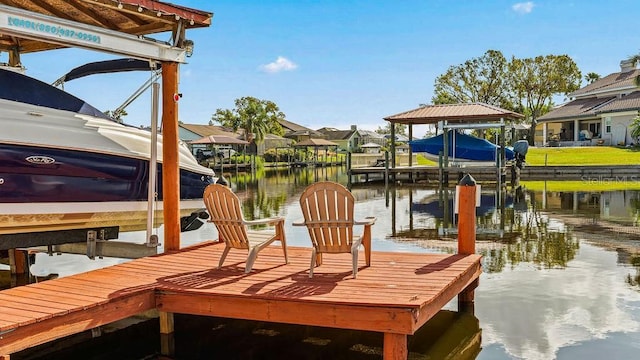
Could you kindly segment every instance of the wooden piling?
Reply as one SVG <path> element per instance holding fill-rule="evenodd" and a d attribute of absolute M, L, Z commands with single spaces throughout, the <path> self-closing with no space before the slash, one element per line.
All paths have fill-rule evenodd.
<path fill-rule="evenodd" d="M 456 189 L 458 193 L 458 253 L 466 255 L 475 254 L 476 228 L 476 181 L 471 175 L 466 174 L 460 181 Z M 474 289 L 479 284 L 475 281 L 458 295 L 458 303 L 460 309 L 469 308 L 473 308 L 474 296 Z"/>

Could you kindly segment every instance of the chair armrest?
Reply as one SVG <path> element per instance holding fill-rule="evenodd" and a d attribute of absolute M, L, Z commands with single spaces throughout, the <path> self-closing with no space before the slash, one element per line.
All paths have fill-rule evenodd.
<path fill-rule="evenodd" d="M 300 220 L 302 221 L 292 223 L 293 226 L 306 226 L 306 224 L 304 220 Z"/>
<path fill-rule="evenodd" d="M 280 222 L 284 222 L 285 219 L 282 217 L 272 217 L 270 218 L 259 219 L 253 220 L 246 220 L 245 219 L 244 224 L 250 226 L 267 224 L 274 225 Z"/>
<path fill-rule="evenodd" d="M 376 219 L 375 217 L 365 217 L 365 220 L 361 221 L 356 221 L 355 220 L 354 225 L 372 225 L 375 223 Z"/>

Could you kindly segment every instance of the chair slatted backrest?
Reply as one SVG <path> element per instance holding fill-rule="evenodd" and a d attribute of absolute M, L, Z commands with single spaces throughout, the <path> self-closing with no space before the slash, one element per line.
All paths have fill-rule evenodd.
<path fill-rule="evenodd" d="M 212 221 L 215 225 L 218 231 L 220 237 L 229 247 L 241 249 L 249 249 L 249 244 L 247 238 L 246 226 L 244 224 L 244 220 L 239 200 L 236 194 L 233 193 L 231 189 L 226 186 L 218 184 L 212 184 L 207 186 L 204 192 L 204 202 Z"/>
<path fill-rule="evenodd" d="M 354 197 L 348 189 L 340 184 L 332 182 L 318 182 L 307 187 L 300 197 L 300 203 L 305 222 L 313 245 L 319 253 L 334 253 L 351 252 L 353 237 L 354 213 Z"/>

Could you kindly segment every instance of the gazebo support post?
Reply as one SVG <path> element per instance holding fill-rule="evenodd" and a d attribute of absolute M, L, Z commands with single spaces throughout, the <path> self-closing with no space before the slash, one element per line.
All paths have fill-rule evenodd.
<path fill-rule="evenodd" d="M 410 142 L 413 138 L 413 125 L 411 122 L 408 127 L 408 134 L 409 140 Z M 408 152 L 409 156 L 408 162 L 410 169 L 413 165 L 412 152 L 411 146 L 409 146 L 409 148 Z M 409 171 L 409 181 L 413 183 L 413 171 Z"/>
<path fill-rule="evenodd" d="M 395 133 L 395 124 L 391 122 L 390 126 L 391 130 L 391 157 L 392 155 L 391 164 L 392 168 L 396 168 L 396 157 L 395 138 L 396 134 Z M 395 174 L 393 180 L 395 184 Z"/>
<path fill-rule="evenodd" d="M 505 141 L 505 127 L 504 120 L 502 117 L 500 120 L 501 125 L 500 128 L 499 140 L 500 150 L 500 166 L 498 170 L 498 184 L 501 184 L 500 190 L 504 186 L 506 182 L 503 178 L 504 170 L 506 164 Z"/>
<path fill-rule="evenodd" d="M 178 88 L 178 63 L 174 62 L 162 62 L 162 102 L 163 152 L 162 178 L 163 186 L 163 207 L 164 229 L 164 251 L 168 252 L 180 249 L 180 215 L 179 211 L 180 203 L 180 183 L 179 176 L 178 145 L 179 141 L 178 130 L 178 106 L 176 96 L 179 93 Z"/>
<path fill-rule="evenodd" d="M 446 125 L 446 121 L 441 122 L 443 129 L 443 166 L 442 177 L 440 180 L 443 185 L 448 187 L 448 166 L 449 168 L 448 153 L 449 141 L 448 137 L 449 129 Z"/>

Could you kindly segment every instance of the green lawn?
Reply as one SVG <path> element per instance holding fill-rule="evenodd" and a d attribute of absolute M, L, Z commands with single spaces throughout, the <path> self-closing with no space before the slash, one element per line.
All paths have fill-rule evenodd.
<path fill-rule="evenodd" d="M 528 190 L 539 191 L 564 191 L 568 192 L 575 191 L 584 191 L 588 192 L 625 190 L 640 190 L 640 182 L 636 181 L 623 181 L 613 180 L 609 181 L 603 180 L 594 180 L 592 181 L 586 180 L 580 181 L 522 181 L 519 183 Z"/>
<path fill-rule="evenodd" d="M 583 147 L 530 147 L 526 157 L 526 166 L 545 166 L 545 164 L 550 166 L 559 165 L 577 166 L 594 165 L 640 165 L 640 148 L 626 148 L 602 146 L 587 146 Z M 437 166 L 437 163 L 423 157 L 422 155 L 418 154 L 417 159 L 418 165 L 424 165 Z"/>
<path fill-rule="evenodd" d="M 624 148 L 600 146 L 589 146 L 587 147 L 568 147 L 530 148 L 526 156 L 526 166 L 563 165 L 579 166 L 588 165 L 636 165 L 640 164 L 640 148 Z"/>

